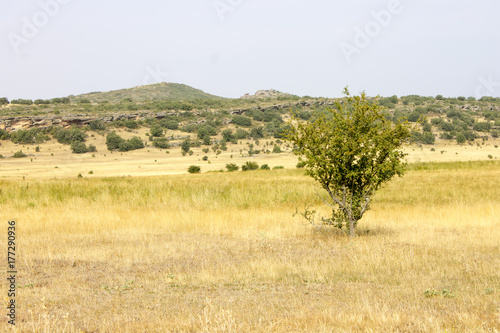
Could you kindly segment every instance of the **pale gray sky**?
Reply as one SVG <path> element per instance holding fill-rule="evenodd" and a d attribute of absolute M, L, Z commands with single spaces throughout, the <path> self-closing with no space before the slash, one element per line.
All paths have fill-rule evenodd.
<path fill-rule="evenodd" d="M 17 98 L 51 98 L 96 91 L 107 91 L 163 81 L 183 83 L 223 97 L 236 97 L 262 89 L 274 89 L 299 95 L 338 97 L 346 84 L 355 93 L 365 90 L 368 95 L 401 95 L 416 94 L 430 96 L 500 96 L 500 2 L 496 0 L 453 1 L 407 0 L 336 1 L 332 0 L 142 0 L 36 0 L 8 1 L 0 2 L 0 97 Z"/>

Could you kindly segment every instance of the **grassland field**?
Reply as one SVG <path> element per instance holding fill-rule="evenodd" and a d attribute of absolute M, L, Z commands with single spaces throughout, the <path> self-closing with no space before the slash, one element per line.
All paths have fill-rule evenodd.
<path fill-rule="evenodd" d="M 193 156 L 181 156 L 179 146 L 166 151 L 150 147 L 125 153 L 105 151 L 104 137 L 95 135 L 96 154 L 71 155 L 69 147 L 52 142 L 42 144 L 39 153 L 32 146 L 19 146 L 2 141 L 0 154 L 7 156 L 20 149 L 32 156 L 20 159 L 6 158 L 0 160 L 0 220 L 3 224 L 2 249 L 6 251 L 7 220 L 17 221 L 17 326 L 12 330 L 5 316 L 0 323 L 0 331 L 15 332 L 500 332 L 500 172 L 499 151 L 494 142 L 471 146 L 439 145 L 407 148 L 409 168 L 404 177 L 394 179 L 376 194 L 371 209 L 359 223 L 358 237 L 353 240 L 336 230 L 313 228 L 293 213 L 310 206 L 325 214 L 329 213 L 316 194 L 319 190 L 303 170 L 294 168 L 298 160 L 284 145 L 282 154 L 245 155 L 246 143 L 228 146 L 228 151 L 217 156 L 212 152 L 205 154 L 195 147 Z M 206 173 L 223 169 L 226 163 L 242 164 L 249 160 L 272 166 L 285 166 L 284 170 Z M 185 174 L 189 165 L 201 165 L 202 174 Z M 1 278 L 1 287 L 7 302 L 7 279 Z M 200 159 L 207 154 L 211 164 Z"/>

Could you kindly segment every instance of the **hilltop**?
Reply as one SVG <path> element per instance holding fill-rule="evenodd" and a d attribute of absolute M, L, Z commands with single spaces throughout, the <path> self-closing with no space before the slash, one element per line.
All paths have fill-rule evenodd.
<path fill-rule="evenodd" d="M 206 93 L 201 90 L 194 88 L 184 84 L 164 82 L 160 83 L 134 87 L 132 88 L 116 90 L 105 92 L 94 92 L 68 97 L 72 102 L 85 101 L 89 101 L 92 103 L 106 102 L 117 103 L 125 99 L 130 99 L 134 101 L 172 100 L 217 99 L 224 99 L 224 98 Z"/>

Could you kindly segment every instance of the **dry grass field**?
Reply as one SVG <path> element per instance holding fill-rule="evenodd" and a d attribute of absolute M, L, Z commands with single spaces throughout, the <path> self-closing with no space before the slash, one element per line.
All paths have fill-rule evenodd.
<path fill-rule="evenodd" d="M 293 214 L 308 205 L 325 210 L 316 196 L 314 182 L 294 167 L 297 158 L 284 154 L 281 161 L 271 155 L 255 157 L 259 164 L 286 165 L 287 169 L 281 170 L 189 175 L 158 175 L 164 173 L 184 173 L 190 164 L 202 165 L 202 171 L 221 169 L 230 160 L 240 165 L 249 158 L 228 156 L 232 147 L 217 158 L 211 153 L 212 165 L 196 160 L 198 152 L 172 167 L 182 157 L 172 150 L 170 164 L 152 155 L 166 152 L 105 153 L 102 148 L 96 157 L 50 153 L 60 146 L 45 146 L 35 161 L 7 159 L 0 161 L 0 218 L 6 231 L 9 218 L 17 221 L 18 265 L 17 298 L 17 332 L 500 332 L 500 163 L 495 161 L 412 164 L 405 177 L 395 179 L 376 194 L 372 208 L 360 222 L 359 236 L 353 240 L 333 230 L 318 231 Z M 458 147 L 409 149 L 411 161 L 422 161 L 463 155 L 479 151 L 484 160 L 494 147 Z M 4 318 L 0 325 L 1 331 L 11 331 Z M 7 290 L 7 280 L 2 278 L 1 289 Z M 133 173 L 140 165 L 142 174 Z M 1 249 L 6 250 L 4 235 Z M 2 145 L 4 151 L 13 149 Z"/>

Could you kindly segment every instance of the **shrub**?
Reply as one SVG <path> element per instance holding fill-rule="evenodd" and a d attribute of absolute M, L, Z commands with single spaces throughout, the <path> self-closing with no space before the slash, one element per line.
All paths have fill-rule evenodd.
<path fill-rule="evenodd" d="M 306 166 L 306 162 L 305 161 L 301 161 L 295 166 L 298 168 L 304 168 Z"/>
<path fill-rule="evenodd" d="M 208 161 L 208 156 L 205 156 L 201 159 L 204 161 Z"/>
<path fill-rule="evenodd" d="M 125 140 L 117 134 L 115 133 L 117 132 L 112 132 L 108 134 L 106 138 L 106 143 L 108 150 L 112 151 L 113 150 L 119 149 L 120 146 Z"/>
<path fill-rule="evenodd" d="M 163 129 L 160 125 L 156 124 L 150 128 L 150 132 L 153 137 L 159 137 L 163 136 Z"/>
<path fill-rule="evenodd" d="M 196 173 L 200 173 L 201 169 L 200 166 L 197 166 L 193 165 L 188 168 L 188 172 L 192 174 Z"/>
<path fill-rule="evenodd" d="M 245 171 L 253 170 L 257 170 L 259 167 L 257 163 L 252 161 L 248 161 L 242 166 L 242 170 Z"/>
<path fill-rule="evenodd" d="M 154 138 L 153 141 L 153 146 L 157 148 L 167 149 L 171 147 L 170 146 L 168 143 L 168 139 L 163 137 L 159 138 Z"/>
<path fill-rule="evenodd" d="M 236 125 L 245 126 L 243 127 L 248 127 L 252 126 L 252 122 L 250 118 L 244 116 L 238 115 L 233 115 L 232 120 L 231 122 Z"/>
<path fill-rule="evenodd" d="M 118 148 L 119 151 L 129 151 L 134 150 L 141 149 L 145 147 L 143 142 L 139 137 L 135 136 L 130 139 L 126 141 L 121 142 Z"/>
<path fill-rule="evenodd" d="M 101 120 L 94 120 L 89 123 L 89 126 L 92 131 L 105 130 L 106 128 L 106 127 L 105 123 Z"/>
<path fill-rule="evenodd" d="M 56 130 L 54 137 L 59 143 L 66 144 L 71 144 L 75 142 L 84 142 L 85 140 L 85 133 L 81 130 L 77 128 L 65 129 L 59 128 L 61 129 Z"/>
<path fill-rule="evenodd" d="M 181 151 L 185 153 L 188 153 L 191 147 L 191 143 L 189 138 L 186 138 L 181 144 Z"/>
<path fill-rule="evenodd" d="M 238 171 L 239 169 L 239 168 L 236 164 L 232 163 L 228 164 L 226 164 L 226 168 L 228 171 L 229 172 Z"/>
<path fill-rule="evenodd" d="M 22 150 L 15 152 L 13 156 L 15 158 L 23 158 L 28 156 L 22 152 Z"/>
<path fill-rule="evenodd" d="M 71 147 L 72 153 L 79 154 L 81 154 L 89 152 L 95 152 L 97 151 L 96 146 L 95 146 L 91 144 L 87 147 L 85 143 L 81 142 L 73 142 L 71 145 Z"/>
<path fill-rule="evenodd" d="M 160 125 L 168 129 L 172 130 L 176 130 L 180 127 L 177 125 L 179 125 L 177 121 L 173 120 L 169 120 L 163 119 L 160 123 Z"/>
<path fill-rule="evenodd" d="M 46 133 L 46 129 L 35 128 L 27 130 L 19 130 L 15 132 L 10 133 L 10 137 L 11 141 L 15 143 L 28 144 L 40 143 L 45 141 L 49 139 L 49 137 Z"/>
<path fill-rule="evenodd" d="M 137 129 L 139 126 L 137 122 L 133 120 L 128 120 L 124 121 L 125 128 L 126 127 L 130 129 Z"/>
<path fill-rule="evenodd" d="M 0 129 L 0 140 L 7 140 L 11 138 L 10 133 L 4 130 Z"/>
<path fill-rule="evenodd" d="M 275 145 L 274 144 L 273 151 L 271 152 L 276 153 L 281 153 L 282 151 L 280 147 L 281 146 Z"/>
<path fill-rule="evenodd" d="M 268 164 L 264 164 L 259 168 L 262 170 L 270 170 L 270 166 L 269 168 Z"/>
<path fill-rule="evenodd" d="M 284 167 L 282 166 L 276 166 L 272 168 L 274 169 L 272 170 L 280 169 L 284 169 Z"/>

